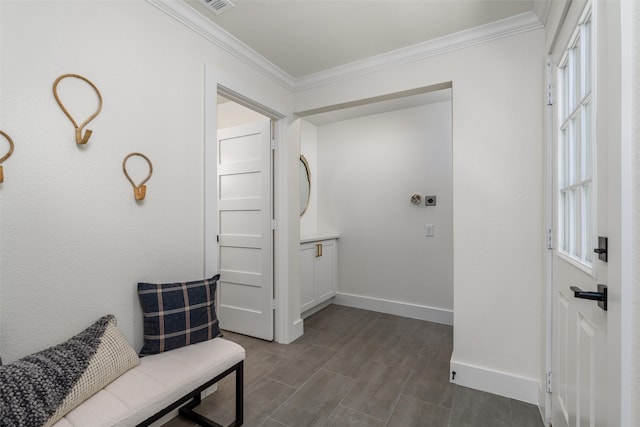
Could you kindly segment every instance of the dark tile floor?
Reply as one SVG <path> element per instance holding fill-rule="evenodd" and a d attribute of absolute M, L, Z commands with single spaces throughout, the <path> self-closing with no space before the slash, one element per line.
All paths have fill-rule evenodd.
<path fill-rule="evenodd" d="M 246 349 L 244 425 L 251 427 L 331 427 L 344 426 L 367 427 L 410 427 L 414 426 L 457 427 L 544 427 L 536 406 L 449 383 L 449 361 L 452 350 L 452 327 L 434 323 L 336 305 L 332 305 L 305 320 L 305 335 L 288 346 L 226 332 L 224 337 L 240 344 Z M 232 375 L 219 383 L 219 391 L 203 400 L 198 412 L 226 425 L 234 419 L 234 379 Z M 183 427 L 195 425 L 178 417 L 164 427 Z"/>

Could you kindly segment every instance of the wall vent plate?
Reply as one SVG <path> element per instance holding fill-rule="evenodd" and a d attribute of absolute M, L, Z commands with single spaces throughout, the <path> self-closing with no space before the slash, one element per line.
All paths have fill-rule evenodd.
<path fill-rule="evenodd" d="M 436 203 L 437 199 L 435 195 L 426 195 L 428 196 L 424 196 L 425 204 L 425 206 L 436 206 Z"/>
<path fill-rule="evenodd" d="M 219 14 L 227 10 L 231 9 L 234 5 L 231 1 L 227 0 L 201 0 L 201 2 L 208 6 L 214 13 Z"/>

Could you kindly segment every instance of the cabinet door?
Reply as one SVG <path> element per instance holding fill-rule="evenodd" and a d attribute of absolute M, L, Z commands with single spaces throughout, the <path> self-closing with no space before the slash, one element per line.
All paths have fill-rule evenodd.
<path fill-rule="evenodd" d="M 318 242 L 321 246 L 320 252 L 321 256 L 316 256 L 315 261 L 315 291 L 316 303 L 322 302 L 334 296 L 336 292 L 336 259 L 337 251 L 335 240 Z M 318 255 L 317 250 L 315 255 Z"/>
<path fill-rule="evenodd" d="M 302 313 L 316 304 L 314 288 L 314 269 L 316 250 L 315 244 L 311 243 L 307 244 L 302 244 L 300 248 L 300 312 Z"/>

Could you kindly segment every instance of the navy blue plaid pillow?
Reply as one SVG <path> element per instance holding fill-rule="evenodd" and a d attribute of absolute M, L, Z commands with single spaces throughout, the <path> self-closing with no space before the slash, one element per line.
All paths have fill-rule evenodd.
<path fill-rule="evenodd" d="M 141 356 L 154 354 L 222 336 L 215 310 L 215 295 L 217 282 L 220 276 L 216 275 L 209 279 L 182 283 L 153 284 L 149 283 L 138 283 L 138 294 L 143 313 L 144 339 L 144 345 L 140 352 Z"/>

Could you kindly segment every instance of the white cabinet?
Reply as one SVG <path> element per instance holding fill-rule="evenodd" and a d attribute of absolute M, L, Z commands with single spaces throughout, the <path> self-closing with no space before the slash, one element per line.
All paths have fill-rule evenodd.
<path fill-rule="evenodd" d="M 335 296 L 337 285 L 337 243 L 336 239 L 307 241 L 300 246 L 300 269 L 301 277 L 300 292 L 301 314 Z"/>

